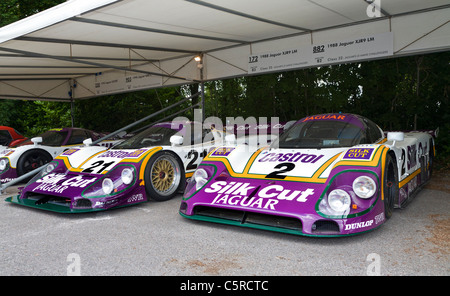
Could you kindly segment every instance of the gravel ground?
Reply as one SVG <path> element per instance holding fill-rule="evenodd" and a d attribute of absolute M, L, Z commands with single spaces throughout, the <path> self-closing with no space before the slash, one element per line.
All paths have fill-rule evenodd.
<path fill-rule="evenodd" d="M 63 276 L 67 275 L 102 276 L 120 275 L 233 276 L 252 276 L 347 275 L 427 275 L 450 276 L 450 190 L 448 186 L 450 179 L 448 175 L 436 176 L 416 197 L 405 210 L 396 210 L 389 221 L 376 230 L 356 236 L 337 238 L 312 238 L 191 220 L 181 217 L 178 212 L 181 195 L 164 203 L 150 202 L 131 207 L 97 213 L 79 214 L 60 214 L 22 207 L 5 202 L 5 198 L 17 193 L 17 187 L 8 188 L 0 199 L 0 275 L 40 275 Z"/>

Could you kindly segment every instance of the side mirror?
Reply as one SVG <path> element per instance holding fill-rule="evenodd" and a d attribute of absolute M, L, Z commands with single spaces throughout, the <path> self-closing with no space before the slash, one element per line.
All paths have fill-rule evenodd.
<path fill-rule="evenodd" d="M 93 142 L 91 138 L 88 138 L 84 140 L 83 143 L 85 146 L 90 146 Z"/>
<path fill-rule="evenodd" d="M 174 135 L 170 137 L 170 141 L 172 145 L 182 145 L 183 143 L 183 137 L 179 135 Z"/>
<path fill-rule="evenodd" d="M 30 140 L 34 143 L 35 146 L 43 141 L 42 137 L 35 137 Z"/>
<path fill-rule="evenodd" d="M 404 133 L 402 132 L 388 132 L 387 135 L 387 140 L 389 141 L 393 141 L 393 143 L 392 145 L 394 146 L 396 141 L 400 141 L 399 142 L 404 140 Z"/>
<path fill-rule="evenodd" d="M 127 131 L 122 131 L 120 132 L 116 135 L 118 138 L 123 138 L 125 135 L 126 137 Z"/>

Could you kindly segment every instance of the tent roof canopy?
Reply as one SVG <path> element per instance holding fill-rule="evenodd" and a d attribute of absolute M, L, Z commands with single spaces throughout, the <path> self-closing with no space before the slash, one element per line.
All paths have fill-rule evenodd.
<path fill-rule="evenodd" d="M 382 49 L 389 48 L 387 55 L 364 55 L 356 49 L 352 60 L 366 60 L 388 56 L 399 56 L 448 50 L 450 46 L 450 5 L 448 0 L 400 0 L 392 1 L 344 0 L 281 0 L 277 1 L 251 0 L 70 0 L 62 4 L 7 26 L 0 28 L 0 98 L 13 99 L 67 100 L 88 98 L 113 93 L 149 88 L 168 86 L 254 74 L 345 62 L 345 58 L 336 60 L 323 52 L 323 57 L 315 56 L 312 63 L 311 48 L 324 45 L 327 50 L 333 43 L 375 36 L 382 38 L 378 44 Z M 287 61 L 278 56 L 265 64 L 261 60 L 279 51 L 291 52 Z M 296 64 L 295 60 L 302 59 L 307 54 L 310 61 Z M 200 62 L 194 60 L 195 55 L 203 58 Z"/>

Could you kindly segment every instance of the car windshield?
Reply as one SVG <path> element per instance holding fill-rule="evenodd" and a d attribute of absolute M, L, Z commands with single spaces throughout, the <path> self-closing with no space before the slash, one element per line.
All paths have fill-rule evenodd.
<path fill-rule="evenodd" d="M 315 121 L 301 122 L 294 125 L 279 137 L 278 141 L 274 141 L 273 145 L 278 145 L 279 148 L 323 148 L 346 147 L 350 147 L 361 143 L 364 132 L 361 128 L 350 123 L 333 121 L 322 120 L 320 121 Z"/>
<path fill-rule="evenodd" d="M 62 146 L 64 142 L 64 141 L 67 137 L 68 133 L 68 131 L 57 131 L 51 130 L 53 131 L 48 131 L 38 136 L 38 137 L 42 137 L 42 142 L 38 144 L 40 145 L 53 146 Z M 33 144 L 32 140 L 27 140 L 14 147 Z"/>
<path fill-rule="evenodd" d="M 138 149 L 144 147 L 170 145 L 170 137 L 178 132 L 177 131 L 169 128 L 157 126 L 153 126 L 134 136 L 124 141 L 113 147 L 115 149 Z"/>

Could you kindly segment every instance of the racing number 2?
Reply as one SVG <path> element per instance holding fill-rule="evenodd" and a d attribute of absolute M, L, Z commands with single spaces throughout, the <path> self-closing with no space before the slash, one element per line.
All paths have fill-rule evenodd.
<path fill-rule="evenodd" d="M 286 162 L 285 163 L 281 163 L 275 166 L 274 169 L 282 169 L 280 170 L 271 172 L 271 173 L 265 176 L 265 178 L 266 178 L 285 179 L 287 176 L 285 175 L 281 175 L 281 173 L 285 173 L 290 171 L 294 169 L 295 168 L 295 164 Z"/>

